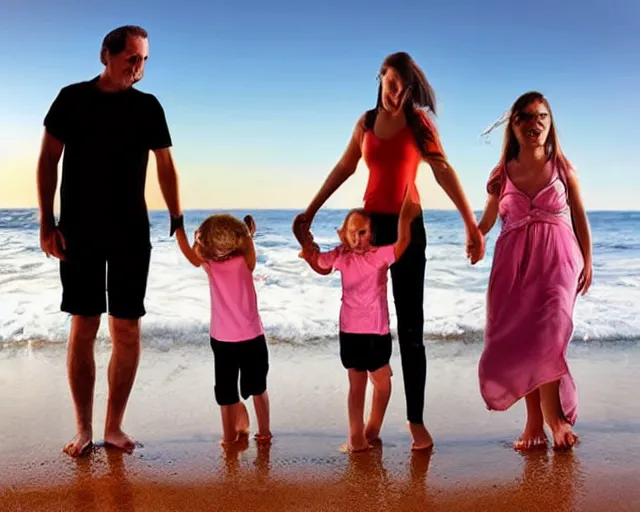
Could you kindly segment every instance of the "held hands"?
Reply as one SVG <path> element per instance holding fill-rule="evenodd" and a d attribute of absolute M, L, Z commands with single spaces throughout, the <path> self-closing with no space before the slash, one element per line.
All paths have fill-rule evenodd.
<path fill-rule="evenodd" d="M 256 232 L 256 225 L 255 221 L 251 215 L 246 215 L 243 219 L 244 222 L 247 226 L 251 235 L 253 238 Z"/>
<path fill-rule="evenodd" d="M 314 218 L 310 216 L 305 212 L 304 212 L 297 215 L 294 219 L 292 227 L 293 232 L 300 245 L 304 247 L 305 243 L 313 243 L 313 237 L 310 231 L 311 224 Z"/>
<path fill-rule="evenodd" d="M 485 252 L 485 240 L 483 234 L 476 225 L 467 228 L 466 254 L 472 265 L 473 265 L 483 259 Z"/>

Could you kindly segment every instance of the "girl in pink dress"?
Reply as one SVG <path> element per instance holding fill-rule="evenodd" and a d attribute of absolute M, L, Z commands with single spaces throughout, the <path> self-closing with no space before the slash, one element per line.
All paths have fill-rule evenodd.
<path fill-rule="evenodd" d="M 215 398 L 221 409 L 223 433 L 222 445 L 229 445 L 248 435 L 249 427 L 249 418 L 247 410 L 240 397 L 247 399 L 252 396 L 258 424 L 257 442 L 263 443 L 271 440 L 269 401 L 267 389 L 267 376 L 269 368 L 268 351 L 263 327 L 258 309 L 253 273 L 256 263 L 256 253 L 252 238 L 255 231 L 255 223 L 252 217 L 246 216 L 243 222 L 228 214 L 218 214 L 207 218 L 197 230 L 193 247 L 190 246 L 183 227 L 176 231 L 177 241 L 182 252 L 193 265 L 204 269 L 209 279 L 211 304 L 210 342 L 214 357 L 215 385 Z"/>
<path fill-rule="evenodd" d="M 492 228 L 499 213 L 503 226 L 496 243 L 487 296 L 487 312 L 484 350 L 479 363 L 479 377 L 481 394 L 489 410 L 506 410 L 523 397 L 526 401 L 527 421 L 523 434 L 514 442 L 514 449 L 546 448 L 545 421 L 552 432 L 554 449 L 572 448 L 579 440 L 572 430 L 578 411 L 577 391 L 566 360 L 566 353 L 573 331 L 573 312 L 578 293 L 586 293 L 592 280 L 592 251 L 590 230 L 575 171 L 561 151 L 548 101 L 539 92 L 529 92 L 517 99 L 508 114 L 502 158 L 492 173 L 487 187 L 488 197 L 479 228 L 484 235 Z"/>
<path fill-rule="evenodd" d="M 371 217 L 362 209 L 355 209 L 348 213 L 339 232 L 341 245 L 327 252 L 320 252 L 316 245 L 309 241 L 303 247 L 301 255 L 317 273 L 325 275 L 334 270 L 341 272 L 342 290 L 339 340 L 341 361 L 349 376 L 348 410 L 349 424 L 349 443 L 343 447 L 343 451 L 355 452 L 369 449 L 371 445 L 380 442 L 379 436 L 391 392 L 391 369 L 389 363 L 392 351 L 387 294 L 387 276 L 390 266 L 399 260 L 411 242 L 411 223 L 421 212 L 417 190 L 412 183 L 406 193 L 398 221 L 398 235 L 396 243 L 373 247 Z M 364 426 L 364 404 L 368 377 L 372 382 L 374 390 L 370 418 Z"/>

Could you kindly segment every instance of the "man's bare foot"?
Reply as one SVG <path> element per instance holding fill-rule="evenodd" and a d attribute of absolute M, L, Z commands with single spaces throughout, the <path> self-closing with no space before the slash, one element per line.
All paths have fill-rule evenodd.
<path fill-rule="evenodd" d="M 128 453 L 132 453 L 136 446 L 136 441 L 131 437 L 125 433 L 120 429 L 115 430 L 111 431 L 105 433 L 105 445 L 111 446 L 119 449 L 124 451 Z"/>
<path fill-rule="evenodd" d="M 572 430 L 571 425 L 567 422 L 563 422 L 558 425 L 551 426 L 554 446 L 554 450 L 569 450 L 579 443 L 579 438 Z"/>
<path fill-rule="evenodd" d="M 92 444 L 92 429 L 84 429 L 76 434 L 72 440 L 68 444 L 63 447 L 63 452 L 73 457 L 78 457 L 83 455 L 91 448 Z"/>
<path fill-rule="evenodd" d="M 520 437 L 516 440 L 514 442 L 513 446 L 516 451 L 531 451 L 545 449 L 546 451 L 548 441 L 543 426 L 537 426 L 533 428 L 526 426 L 524 431 Z"/>
<path fill-rule="evenodd" d="M 426 428 L 424 424 L 417 424 L 408 422 L 408 427 L 413 441 L 412 446 L 412 450 L 416 451 L 421 450 L 429 450 L 433 448 L 434 442 L 430 434 Z"/>

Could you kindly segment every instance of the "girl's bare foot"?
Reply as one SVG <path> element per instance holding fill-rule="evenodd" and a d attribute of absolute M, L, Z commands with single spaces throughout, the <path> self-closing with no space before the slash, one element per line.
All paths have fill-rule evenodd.
<path fill-rule="evenodd" d="M 270 444 L 273 437 L 273 436 L 270 431 L 269 433 L 265 434 L 261 434 L 259 433 L 255 434 L 254 438 L 257 444 L 262 445 Z"/>
<path fill-rule="evenodd" d="M 354 445 L 350 443 L 345 444 L 340 447 L 340 451 L 344 453 L 355 453 L 364 452 L 370 450 L 371 446 L 365 441 L 364 444 L 358 445 Z"/>
<path fill-rule="evenodd" d="M 247 409 L 244 403 L 240 402 L 238 405 L 238 409 L 236 423 L 236 430 L 239 437 L 248 437 L 250 434 L 249 428 L 250 426 L 250 421 Z"/>
<path fill-rule="evenodd" d="M 86 429 L 80 430 L 68 444 L 63 447 L 63 452 L 73 457 L 79 457 L 86 453 L 92 447 L 92 429 Z"/>
<path fill-rule="evenodd" d="M 408 427 L 413 441 L 412 446 L 412 450 L 418 451 L 419 450 L 429 450 L 433 448 L 434 442 L 430 434 L 426 428 L 425 424 L 417 424 L 409 422 Z"/>
<path fill-rule="evenodd" d="M 535 450 L 546 449 L 548 442 L 543 425 L 538 425 L 538 424 L 531 426 L 528 423 L 521 436 L 515 440 L 513 446 L 516 451 L 531 451 Z"/>
<path fill-rule="evenodd" d="M 366 441 L 371 445 L 378 445 L 382 444 L 382 440 L 379 436 L 379 430 L 369 425 L 365 429 L 364 434 Z"/>

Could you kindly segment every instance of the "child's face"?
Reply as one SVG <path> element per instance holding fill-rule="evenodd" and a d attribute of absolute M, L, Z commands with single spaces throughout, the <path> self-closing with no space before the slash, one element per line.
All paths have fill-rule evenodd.
<path fill-rule="evenodd" d="M 352 213 L 349 217 L 342 231 L 342 237 L 344 242 L 355 252 L 364 252 L 370 249 L 371 241 L 371 224 L 368 218 L 358 213 Z"/>

